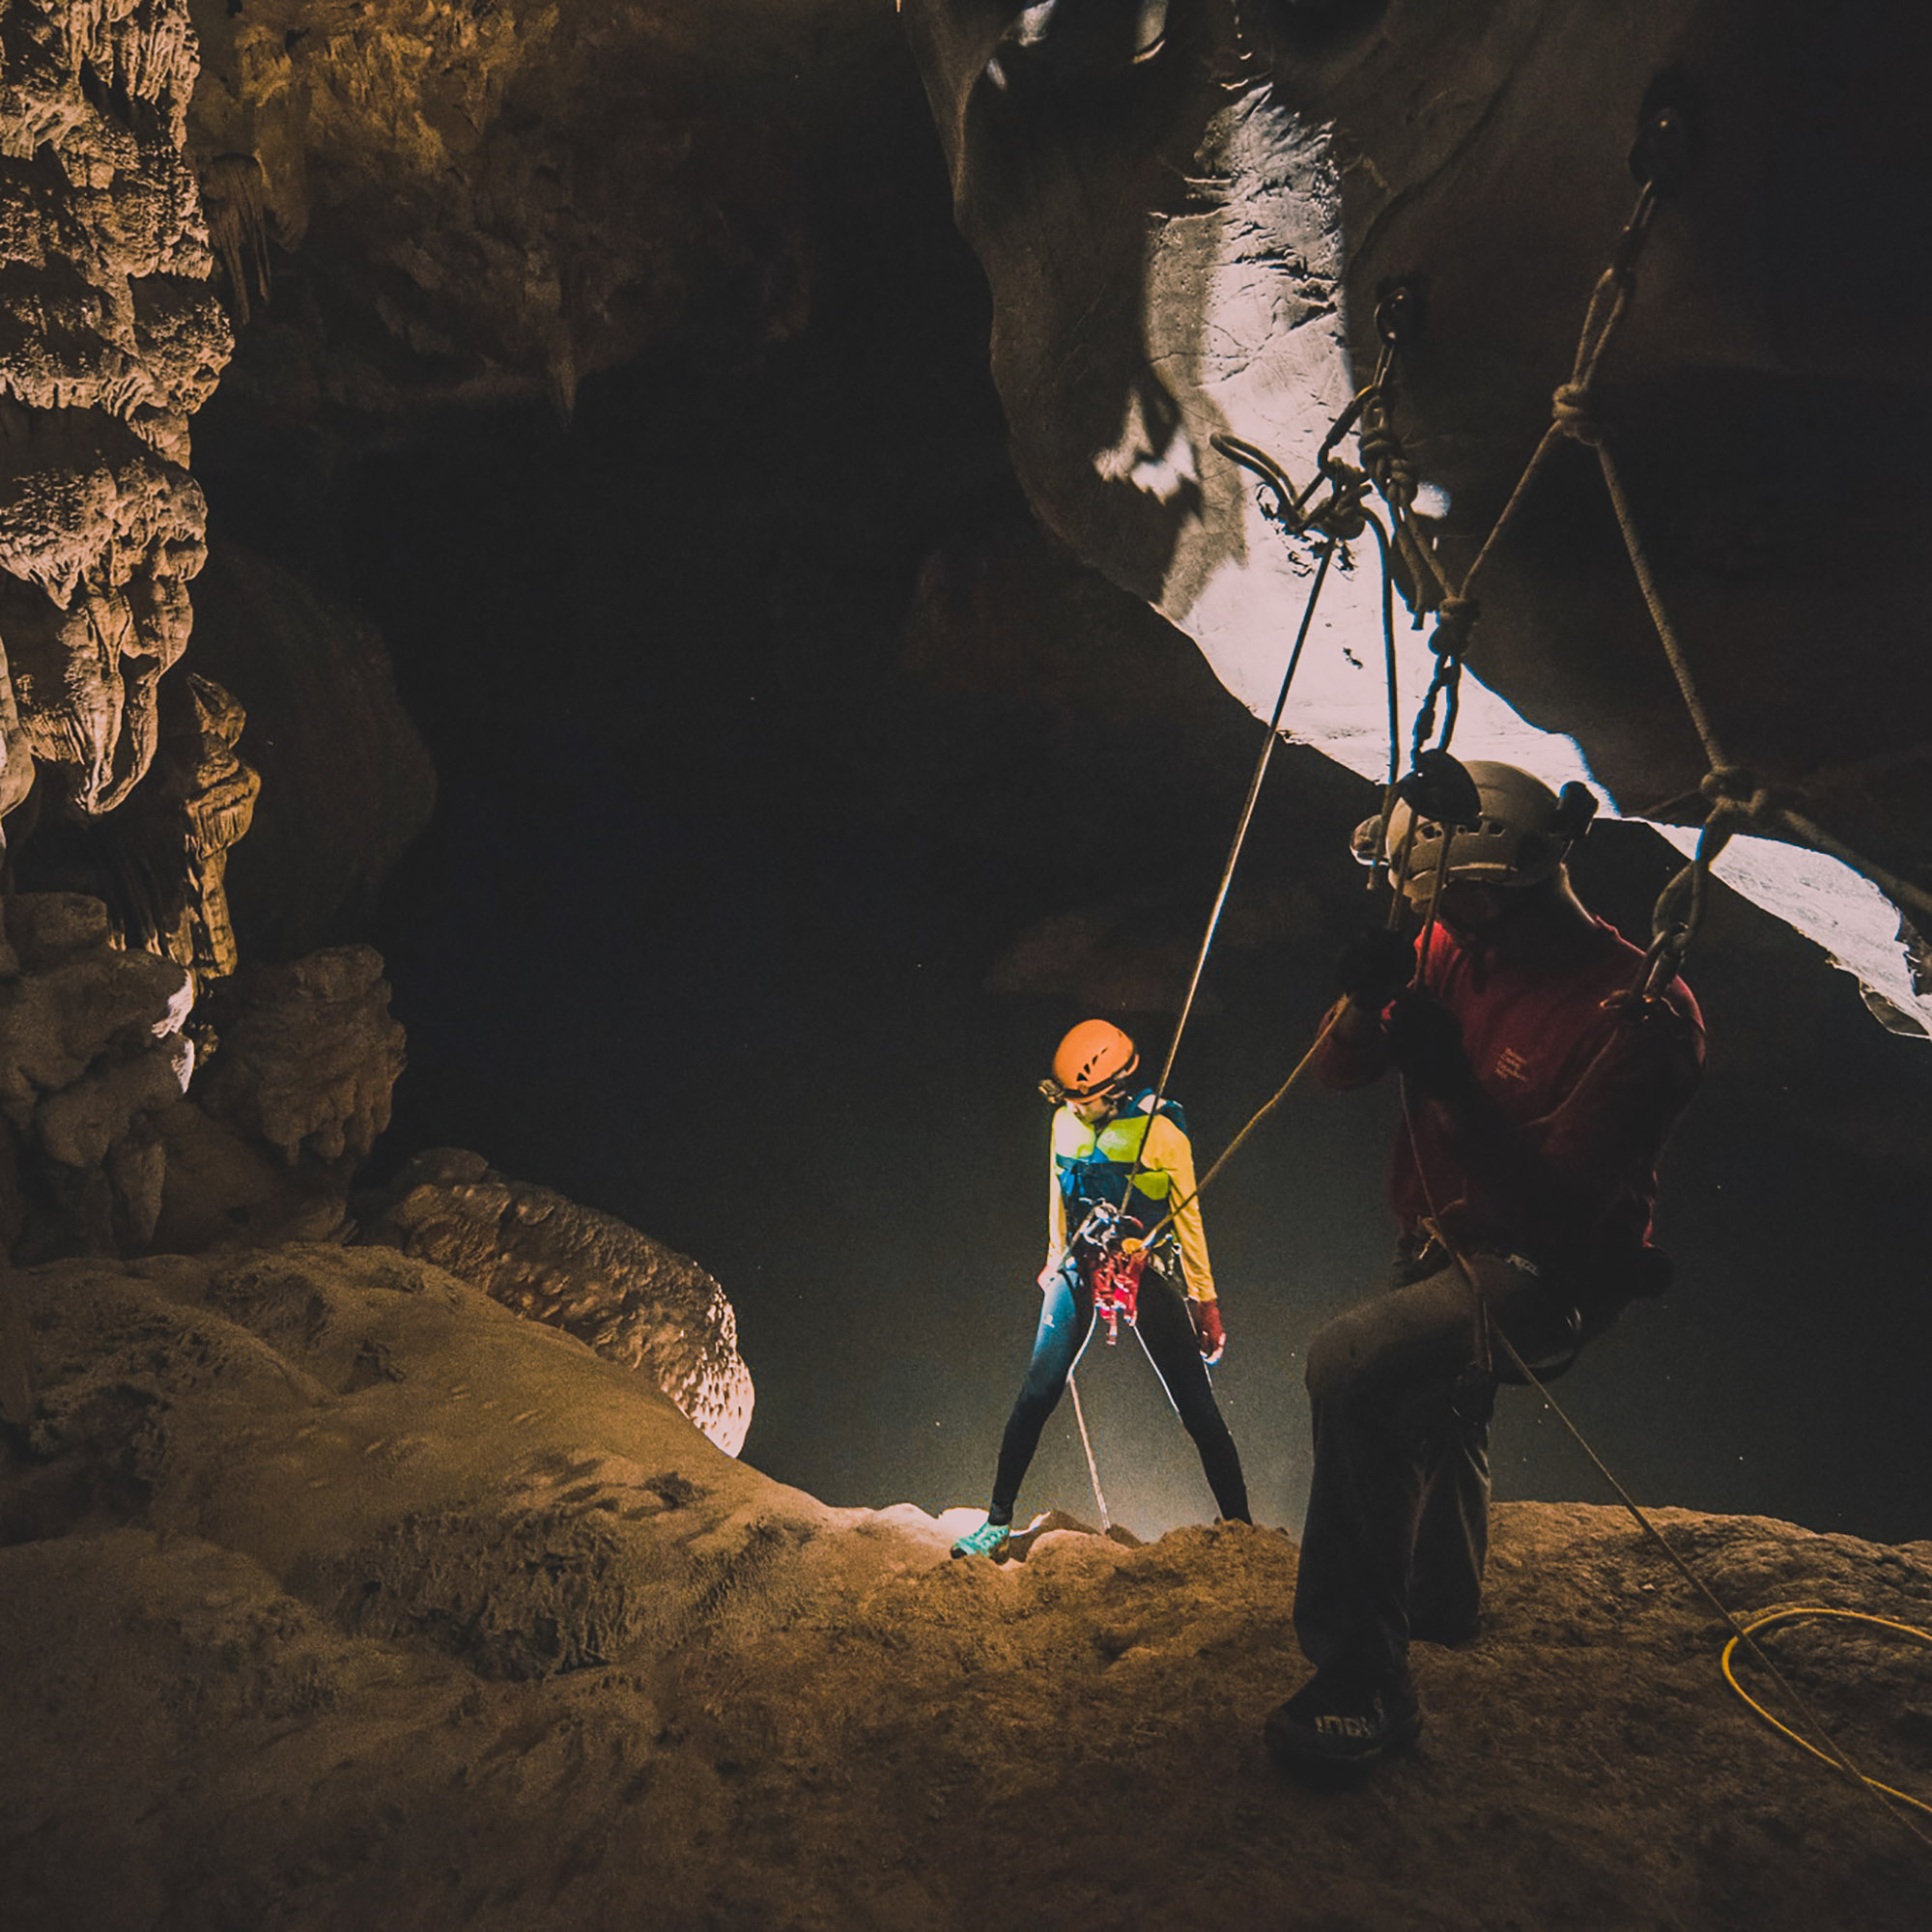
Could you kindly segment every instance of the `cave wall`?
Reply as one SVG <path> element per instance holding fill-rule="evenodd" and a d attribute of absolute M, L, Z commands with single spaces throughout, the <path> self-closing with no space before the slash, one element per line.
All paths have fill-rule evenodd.
<path fill-rule="evenodd" d="M 10 4 L 0 24 L 0 640 L 6 652 L 0 682 L 0 814 L 19 807 L 41 767 L 58 806 L 89 816 L 112 811 L 145 775 L 156 748 L 159 680 L 185 650 L 191 622 L 187 585 L 204 559 L 205 504 L 189 470 L 189 419 L 213 388 L 232 347 L 229 324 L 208 284 L 212 257 L 185 141 L 197 56 L 185 6 L 170 0 L 108 0 L 98 6 Z"/>
<path fill-rule="evenodd" d="M 291 1235 L 354 1239 L 348 1184 L 386 1126 L 405 1050 L 379 957 L 354 943 L 288 958 L 341 929 L 428 814 L 435 781 L 377 635 L 300 576 L 237 546 L 223 557 L 213 629 L 196 670 L 176 672 L 194 622 L 187 586 L 208 556 L 207 503 L 191 469 L 190 421 L 213 395 L 235 340 L 270 296 L 270 240 L 300 242 L 314 207 L 355 229 L 355 256 L 381 281 L 398 249 L 419 267 L 418 295 L 456 290 L 456 325 L 483 360 L 540 369 L 564 409 L 576 377 L 542 211 L 579 220 L 551 167 L 571 131 L 550 112 L 557 95 L 586 99 L 613 33 L 653 42 L 649 22 L 416 5 L 372 20 L 368 9 L 198 10 L 168 0 L 0 10 L 0 810 L 14 836 L 0 916 L 0 1246 L 14 1263 L 66 1254 L 234 1249 Z M 569 1290 L 527 1311 L 558 1326 L 621 1302 L 621 1335 L 590 1339 L 718 1413 L 736 1449 L 753 1399 L 722 1292 L 689 1263 L 669 1271 L 641 1236 L 552 1195 L 543 1213 L 595 1233 Z M 616 86 L 587 137 L 630 193 L 633 148 L 681 142 Z M 248 936 L 267 952 L 244 964 L 227 896 L 229 855 L 252 829 L 266 776 L 268 846 L 241 870 Z M 474 191 L 456 216 L 406 188 L 412 169 Z M 200 28 L 238 67 L 204 89 L 194 129 Z M 493 391 L 468 381 L 433 383 L 444 403 Z M 440 371 L 420 312 L 401 331 Z M 272 405 L 298 416 L 318 399 L 298 384 Z M 292 74 L 312 33 L 324 66 Z M 598 246 L 581 239 L 572 288 Z M 521 91 L 533 64 L 551 91 Z M 605 267 L 652 279 L 631 257 Z"/>

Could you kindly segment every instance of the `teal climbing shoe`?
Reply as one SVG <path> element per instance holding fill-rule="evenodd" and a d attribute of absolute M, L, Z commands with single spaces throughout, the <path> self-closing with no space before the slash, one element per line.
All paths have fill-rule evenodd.
<path fill-rule="evenodd" d="M 979 1528 L 957 1539 L 950 1548 L 952 1557 L 985 1555 L 997 1561 L 1004 1560 L 1011 1538 L 1010 1524 L 996 1524 L 989 1520 Z"/>

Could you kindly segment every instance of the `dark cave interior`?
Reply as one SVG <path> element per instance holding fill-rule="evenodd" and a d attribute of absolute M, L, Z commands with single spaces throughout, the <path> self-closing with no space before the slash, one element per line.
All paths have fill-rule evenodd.
<path fill-rule="evenodd" d="M 727 311 L 700 318 L 637 364 L 584 381 L 567 425 L 542 403 L 440 415 L 402 439 L 315 438 L 265 414 L 247 383 L 216 395 L 197 432 L 212 529 L 302 567 L 380 630 L 438 771 L 439 808 L 362 928 L 387 959 L 412 1060 L 381 1161 L 450 1143 L 623 1216 L 711 1267 L 735 1301 L 760 1401 L 747 1456 L 766 1471 L 839 1503 L 976 1501 L 1031 1324 L 1042 1117 L 1031 1095 L 1047 1042 L 1093 1003 L 1162 1039 L 1259 734 L 1181 637 L 1055 549 L 1034 526 L 1012 479 L 985 366 L 985 290 L 952 224 L 915 80 L 904 66 L 860 137 L 829 145 L 809 179 L 814 316 L 794 341 L 749 344 Z M 1925 1151 L 1923 1049 L 1883 1036 L 1809 946 L 1727 898 L 1691 969 L 1714 1031 L 1712 1078 L 1670 1152 L 1662 1227 L 1680 1286 L 1629 1319 L 1569 1393 L 1580 1420 L 1640 1496 L 1890 1538 L 1921 1532 L 1929 1500 L 1916 1367 L 1932 1344 L 1932 1310 L 1912 1291 Z M 1300 1095 L 1217 1192 L 1208 1220 L 1236 1340 L 1218 1379 L 1265 1521 L 1297 1521 L 1307 1459 L 1297 1345 L 1382 1262 L 1385 1110 Z M 1219 1146 L 1291 1065 L 1324 998 L 1332 953 L 1364 913 L 1343 844 L 1366 788 L 1310 753 L 1278 758 L 1234 905 L 1253 909 L 1257 941 L 1221 952 L 1176 1079 L 1208 1146 Z M 1150 1377 L 1108 1360 L 1091 1401 L 1122 1519 L 1151 1530 L 1197 1518 L 1204 1504 Z M 1649 834 L 1601 827 L 1578 867 L 1586 896 L 1639 930 L 1665 862 Z M 1555 1423 L 1520 1407 L 1505 1417 L 1495 1458 L 1502 1494 L 1595 1493 Z M 1027 1501 L 1081 1509 L 1088 1488 L 1072 1427 L 1055 1424 Z M 1024 936 L 1067 914 L 1084 919 L 1086 952 L 1040 972 L 1001 971 Z"/>
<path fill-rule="evenodd" d="M 1823 1733 L 1913 1805 L 1931 1796 L 1932 1507 L 1919 1230 L 1932 1160 L 1928 1045 L 1873 1023 L 1932 1023 L 1904 905 L 1932 847 L 1919 532 L 1932 140 L 1913 92 L 1923 8 L 1692 0 L 1610 14 L 1590 0 L 20 0 L 0 23 L 0 1917 L 50 1932 L 1232 1926 L 1920 1931 L 1923 1851 L 1865 1785 L 1777 1738 L 1726 1682 L 1726 1617 L 1759 1621 Z M 1793 796 L 1903 890 L 1737 838 L 1688 964 L 1711 1035 L 1706 1082 L 1665 1151 L 1658 1236 L 1677 1265 L 1552 1391 L 1654 1520 L 1638 1526 L 1533 1394 L 1502 1394 L 1480 1498 L 1481 1341 L 1373 1459 L 1390 1485 L 1311 1512 L 1313 1380 L 1387 1266 L 1401 1084 L 1291 1094 L 1206 1199 L 1229 1349 L 1213 1373 L 1256 1520 L 1218 1520 L 1194 1452 L 1131 1337 L 1079 1366 L 1112 1525 L 1064 1402 L 1022 1488 L 1011 1548 L 980 1512 L 1037 1317 L 1053 1042 L 1104 1012 L 1163 1057 L 1313 569 L 1214 435 L 1231 430 L 1300 476 L 1342 410 L 1341 460 L 1398 520 L 1402 456 L 1431 492 L 1408 586 L 1468 559 L 1550 415 L 1588 290 L 1631 204 L 1632 114 L 1662 80 L 1713 131 L 1707 169 L 1655 222 L 1595 426 L 1608 423 L 1733 768 L 1688 719 L 1606 497 L 1604 457 L 1558 443 L 1486 582 L 1455 751 L 1578 777 L 1681 831 L 1709 751 L 1715 830 L 1771 826 Z M 1303 1056 L 1350 943 L 1383 921 L 1350 838 L 1379 798 L 1380 730 L 1435 669 L 1426 615 L 1381 659 L 1379 555 L 1347 538 L 1172 1078 L 1210 1160 Z M 1650 826 L 1609 819 L 1571 855 L 1582 897 L 1636 936 L 1679 860 Z M 1301 1609 L 1380 1528 L 1406 1576 L 1328 1635 Z M 1427 329 L 1361 391 L 1386 274 L 1426 295 Z M 1234 1492 L 1177 1309 L 1162 1353 L 1222 1498 Z M 1312 1729 L 1291 1709 L 1365 1637 L 1394 1646 Z M 1326 1743 L 1367 1724 L 1387 1762 L 1340 1786 Z"/>

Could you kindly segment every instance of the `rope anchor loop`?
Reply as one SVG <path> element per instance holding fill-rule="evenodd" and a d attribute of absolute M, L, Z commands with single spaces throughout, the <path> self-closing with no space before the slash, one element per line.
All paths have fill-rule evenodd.
<path fill-rule="evenodd" d="M 1755 771 L 1744 765 L 1719 765 L 1709 770 L 1699 783 L 1699 794 L 1713 806 L 1712 819 L 1721 815 L 1752 826 L 1775 827 L 1779 821 L 1781 808 L 1774 790 Z"/>

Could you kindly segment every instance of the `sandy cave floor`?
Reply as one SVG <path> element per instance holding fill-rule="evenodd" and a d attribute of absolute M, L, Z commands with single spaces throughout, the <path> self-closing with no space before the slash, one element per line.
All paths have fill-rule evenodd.
<path fill-rule="evenodd" d="M 192 1262 L 62 1264 L 7 1278 L 35 1344 L 35 1455 L 5 1472 L 0 1635 L 10 1662 L 0 1701 L 0 1887 L 9 1923 L 52 1928 L 1111 1926 L 1279 1924 L 1314 1928 L 1918 1928 L 1932 1921 L 1932 1853 L 1847 1783 L 1770 1733 L 1719 1681 L 1720 1629 L 1619 1511 L 1575 1504 L 1500 1506 L 1485 1631 L 1461 1651 L 1417 1647 L 1427 1726 L 1419 1750 L 1349 1793 L 1305 1790 L 1266 1760 L 1260 1720 L 1302 1674 L 1288 1624 L 1296 1550 L 1279 1529 L 1187 1527 L 1142 1548 L 1072 1528 L 1042 1533 L 1017 1563 L 947 1560 L 948 1526 L 916 1510 L 833 1511 L 725 1458 L 637 1379 L 423 1264 L 382 1250 L 298 1248 Z M 1932 1628 L 1932 1544 L 1887 1548 L 1769 1521 L 1662 1511 L 1665 1530 L 1740 1612 L 1822 1602 Z M 1812 1623 L 1775 1635 L 1776 1652 L 1875 1776 L 1932 1799 L 1932 1680 L 1925 1649 L 1859 1625 Z"/>

